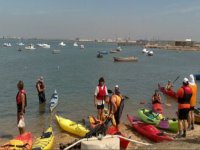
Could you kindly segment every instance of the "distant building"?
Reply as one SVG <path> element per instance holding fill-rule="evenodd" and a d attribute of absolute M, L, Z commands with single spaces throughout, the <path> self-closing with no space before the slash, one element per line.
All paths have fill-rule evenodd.
<path fill-rule="evenodd" d="M 194 46 L 194 42 L 189 40 L 188 41 L 184 40 L 186 41 L 175 41 L 175 46 L 190 46 L 190 47 Z"/>

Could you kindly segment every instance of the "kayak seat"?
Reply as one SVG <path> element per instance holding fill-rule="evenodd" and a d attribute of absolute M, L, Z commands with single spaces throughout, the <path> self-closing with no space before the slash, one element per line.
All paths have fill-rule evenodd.
<path fill-rule="evenodd" d="M 52 134 L 52 132 L 46 132 L 42 134 L 41 138 L 49 138 Z"/>
<path fill-rule="evenodd" d="M 161 133 L 157 133 L 158 136 L 164 136 L 164 132 L 159 132 Z"/>
<path fill-rule="evenodd" d="M 176 118 L 172 118 L 172 121 L 177 121 L 177 119 Z"/>

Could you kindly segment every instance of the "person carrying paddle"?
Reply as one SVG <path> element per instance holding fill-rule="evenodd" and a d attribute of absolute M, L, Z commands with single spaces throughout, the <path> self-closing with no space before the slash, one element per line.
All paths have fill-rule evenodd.
<path fill-rule="evenodd" d="M 190 102 L 190 110 L 188 120 L 188 128 L 192 130 L 194 130 L 194 120 L 195 122 L 194 113 L 194 109 L 196 105 L 197 97 L 197 84 L 195 82 L 193 74 L 190 74 L 189 79 L 189 85 L 192 90 L 192 96 Z"/>
<path fill-rule="evenodd" d="M 46 101 L 45 94 L 45 86 L 43 77 L 41 76 L 38 80 L 36 84 L 36 88 L 38 92 L 39 102 L 40 104 L 45 102 Z"/>
<path fill-rule="evenodd" d="M 97 107 L 98 113 L 97 118 L 102 121 L 104 120 L 103 112 L 104 108 L 104 101 L 108 95 L 107 87 L 106 87 L 104 78 L 102 76 L 99 80 L 99 82 L 95 90 L 94 97 L 94 106 Z"/>
<path fill-rule="evenodd" d="M 172 84 L 171 80 L 168 80 L 168 81 L 165 87 L 165 90 L 169 91 L 172 90 L 173 86 L 173 82 Z"/>
<path fill-rule="evenodd" d="M 161 105 L 161 97 L 158 91 L 159 90 L 155 90 L 155 92 L 153 96 L 152 97 L 152 104 L 160 103 Z"/>
<path fill-rule="evenodd" d="M 120 91 L 116 90 L 116 85 L 115 88 L 115 92 L 111 97 L 106 99 L 106 103 L 108 104 L 109 108 L 109 114 L 108 116 L 112 117 L 113 114 L 114 116 L 114 118 L 116 123 L 116 127 L 118 130 L 118 126 L 120 122 L 120 120 L 124 106 L 124 100 L 122 96 L 121 97 L 121 93 L 119 96 L 119 92 Z"/>
<path fill-rule="evenodd" d="M 179 134 L 175 137 L 177 138 L 186 137 L 187 121 L 190 108 L 190 102 L 192 95 L 192 90 L 189 86 L 189 82 L 187 78 L 184 78 L 183 82 L 183 86 L 179 88 L 178 93 L 177 91 L 178 107 L 178 118 Z"/>
<path fill-rule="evenodd" d="M 24 117 L 25 112 L 25 108 L 27 104 L 26 91 L 24 89 L 24 85 L 23 81 L 20 80 L 17 85 L 18 91 L 18 92 L 16 96 L 17 112 L 17 123 L 18 125 L 20 120 L 23 116 Z M 25 129 L 20 127 L 19 128 L 19 133 L 21 134 L 25 132 Z"/>

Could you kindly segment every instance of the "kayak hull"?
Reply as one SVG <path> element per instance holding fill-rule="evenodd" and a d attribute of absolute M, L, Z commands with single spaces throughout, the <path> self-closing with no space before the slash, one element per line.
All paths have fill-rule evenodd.
<path fill-rule="evenodd" d="M 172 141 L 173 139 L 170 137 L 166 135 L 160 131 L 155 127 L 152 125 L 144 123 L 138 120 L 134 117 L 130 115 L 127 115 L 127 117 L 130 123 L 132 128 L 134 129 L 139 133 L 150 140 L 156 142 L 168 141 Z"/>
<path fill-rule="evenodd" d="M 56 117 L 56 119 L 58 123 L 62 130 L 63 129 L 65 131 L 66 131 L 72 134 L 76 135 L 80 137 L 84 137 L 86 134 L 87 132 L 88 134 L 89 130 L 85 128 L 85 127 L 80 124 L 77 124 L 77 123 L 70 120 L 57 115 L 55 115 Z"/>
<path fill-rule="evenodd" d="M 32 147 L 32 150 L 36 150 L 40 149 L 43 150 L 47 150 L 52 149 L 54 140 L 54 136 L 53 134 L 52 127 L 49 127 L 42 135 L 41 137 L 37 138 Z"/>

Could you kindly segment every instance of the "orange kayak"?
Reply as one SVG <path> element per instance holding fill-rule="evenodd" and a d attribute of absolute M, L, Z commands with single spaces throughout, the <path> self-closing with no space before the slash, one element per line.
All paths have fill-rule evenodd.
<path fill-rule="evenodd" d="M 23 134 L 18 136 L 11 140 L 7 143 L 2 146 L 1 147 L 0 149 L 3 150 L 22 150 L 24 149 L 31 150 L 32 146 L 32 142 L 33 138 L 32 137 L 32 133 L 30 132 L 26 132 Z"/>

